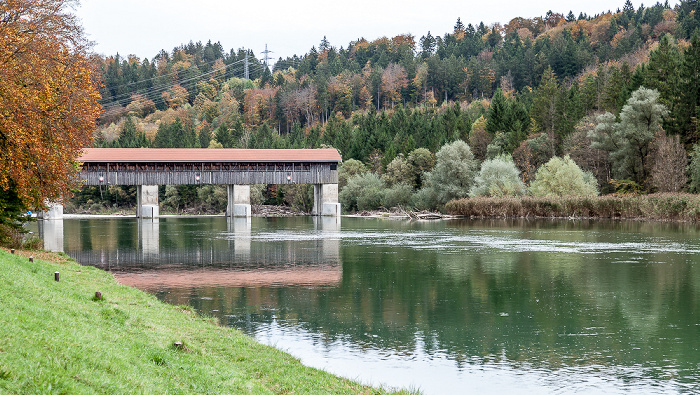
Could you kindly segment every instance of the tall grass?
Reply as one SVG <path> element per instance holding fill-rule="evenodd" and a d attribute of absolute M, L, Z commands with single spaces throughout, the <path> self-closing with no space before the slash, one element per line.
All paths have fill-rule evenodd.
<path fill-rule="evenodd" d="M 700 222 L 700 195 L 676 193 L 629 196 L 580 196 L 558 197 L 524 197 L 520 198 L 508 197 L 499 198 L 479 197 L 454 200 L 447 203 L 446 208 L 449 214 L 473 217 L 572 217 L 595 218 L 616 218 L 685 221 Z"/>

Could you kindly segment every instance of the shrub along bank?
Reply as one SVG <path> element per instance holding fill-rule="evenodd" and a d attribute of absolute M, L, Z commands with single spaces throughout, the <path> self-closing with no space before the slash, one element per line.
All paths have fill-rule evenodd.
<path fill-rule="evenodd" d="M 14 255 L 0 249 L 0 340 L 0 393 L 227 393 L 314 393 L 375 394 L 385 391 L 361 385 L 303 365 L 293 357 L 272 347 L 264 346 L 238 331 L 216 325 L 213 319 L 200 317 L 188 307 L 166 305 L 153 296 L 117 283 L 111 274 L 92 267 L 83 267 L 63 255 L 36 252 L 42 259 L 28 260 L 29 252 L 19 252 Z M 97 298 L 95 292 L 100 290 L 102 298 Z M 59 281 L 55 281 L 55 272 L 59 272 Z"/>
<path fill-rule="evenodd" d="M 639 195 L 631 196 L 556 196 L 534 197 L 530 196 L 522 197 L 477 197 L 454 200 L 447 203 L 446 208 L 448 214 L 474 217 L 564 217 L 607 218 L 642 219 L 657 220 L 690 221 L 695 222 L 700 221 L 700 195 L 690 194 L 668 194 Z"/>

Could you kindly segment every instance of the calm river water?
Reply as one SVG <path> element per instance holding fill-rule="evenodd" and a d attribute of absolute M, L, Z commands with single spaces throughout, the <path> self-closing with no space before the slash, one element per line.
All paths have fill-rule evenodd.
<path fill-rule="evenodd" d="M 118 280 L 152 293 L 165 302 L 187 304 L 255 337 L 258 341 L 278 347 L 300 358 L 303 363 L 369 384 L 422 390 L 424 394 L 499 393 L 699 393 L 700 385 L 700 230 L 695 225 L 627 222 L 562 221 L 468 221 L 415 222 L 371 219 L 257 218 L 228 221 L 224 217 L 170 218 L 141 222 L 133 218 L 73 219 L 39 224 L 50 248 L 62 249 L 81 263 L 113 271 Z"/>

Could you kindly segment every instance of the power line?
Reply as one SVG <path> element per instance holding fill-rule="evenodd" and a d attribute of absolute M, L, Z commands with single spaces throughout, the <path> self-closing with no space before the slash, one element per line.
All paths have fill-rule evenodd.
<path fill-rule="evenodd" d="M 164 87 L 169 87 L 173 85 L 172 81 L 169 81 L 162 84 L 149 87 L 144 90 L 140 90 L 124 93 L 111 97 L 113 103 L 122 99 L 127 98 L 136 93 L 147 95 L 157 91 Z M 170 73 L 159 76 L 157 76 L 147 80 L 115 86 L 111 87 L 114 89 L 127 88 L 127 87 L 136 83 L 140 83 L 162 78 L 174 75 L 180 71 L 175 71 Z M 214 69 L 195 77 L 180 81 L 181 82 L 186 82 L 203 77 L 207 76 L 216 72 L 220 72 L 220 69 Z M 242 61 L 238 61 L 231 64 L 239 63 Z"/>
<path fill-rule="evenodd" d="M 140 94 L 149 99 L 153 99 L 156 98 L 158 93 L 161 93 L 171 88 L 175 83 L 171 82 L 167 82 L 162 84 L 153 86 L 146 89 L 123 93 L 110 98 L 111 100 L 106 103 L 102 103 L 105 107 L 115 103 L 119 103 L 135 94 Z M 190 89 L 198 82 L 208 76 L 221 70 L 222 69 L 213 69 L 213 70 L 185 80 L 178 81 L 177 84 Z M 254 72 L 259 72 L 265 68 L 262 65 L 253 63 Z M 146 81 L 162 78 L 176 73 L 178 71 L 155 77 Z M 241 59 L 226 66 L 228 73 L 229 67 L 245 61 L 245 59 Z M 118 86 L 114 88 L 123 88 L 134 84 L 135 83 L 131 83 Z M 235 77 L 237 77 L 236 70 L 231 70 L 231 74 Z M 144 82 L 142 80 L 136 83 Z"/>
<path fill-rule="evenodd" d="M 142 80 L 134 82 L 132 82 L 116 87 L 128 87 L 128 86 L 141 83 L 146 82 L 160 78 L 164 77 L 169 76 L 175 75 L 178 71 L 171 71 L 169 73 L 149 78 L 149 79 Z M 223 58 L 218 58 L 214 60 L 209 62 L 204 63 L 198 66 L 194 66 L 199 68 L 203 66 L 207 66 L 212 65 L 218 60 Z"/>
<path fill-rule="evenodd" d="M 149 87 L 133 90 L 112 96 L 100 99 L 101 104 L 106 107 L 116 104 L 125 105 L 127 100 L 134 94 L 143 95 L 146 99 L 155 100 L 159 94 L 168 90 L 177 84 L 189 90 L 196 84 L 207 77 L 222 70 L 223 69 L 214 69 L 196 76 L 178 81 L 173 81 L 169 78 L 189 69 L 184 70 L 177 70 L 164 74 L 155 76 L 147 79 L 131 82 L 125 84 L 106 87 L 110 91 L 127 89 L 135 85 L 142 85 L 151 82 L 165 79 L 166 81 L 159 84 L 155 84 Z M 249 60 L 249 51 L 245 51 L 244 58 L 226 65 L 224 75 L 239 78 L 241 71 L 243 79 L 250 79 L 250 71 L 257 74 L 263 73 L 266 68 L 269 72 L 269 54 L 274 52 L 269 50 L 265 45 L 264 58 L 264 66 L 257 61 L 252 63 Z M 221 58 L 217 58 L 212 61 L 192 66 L 198 70 L 202 67 L 210 66 L 217 62 Z"/>

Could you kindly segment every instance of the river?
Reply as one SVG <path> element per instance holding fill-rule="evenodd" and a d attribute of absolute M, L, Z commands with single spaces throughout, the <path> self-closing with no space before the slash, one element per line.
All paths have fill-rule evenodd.
<path fill-rule="evenodd" d="M 131 218 L 79 218 L 40 222 L 38 230 L 47 237 L 47 248 L 63 250 L 81 263 L 112 271 L 119 281 L 147 291 L 168 303 L 189 305 L 268 344 L 288 352 L 307 364 L 371 385 L 419 390 L 426 394 L 636 393 L 700 393 L 700 228 L 689 224 L 570 220 L 490 220 L 404 221 L 358 218 L 260 218 L 228 220 L 222 217 L 169 217 L 154 221 Z"/>

